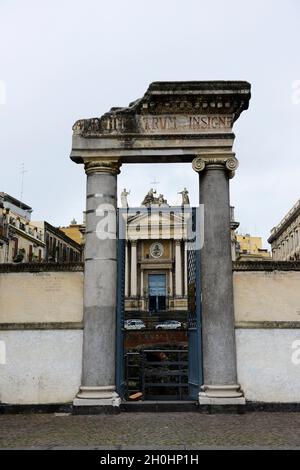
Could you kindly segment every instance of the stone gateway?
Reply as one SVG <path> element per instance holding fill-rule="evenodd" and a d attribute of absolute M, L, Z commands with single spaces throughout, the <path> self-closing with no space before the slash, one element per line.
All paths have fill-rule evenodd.
<path fill-rule="evenodd" d="M 198 395 L 199 404 L 245 404 L 245 399 L 237 380 L 234 322 L 230 222 L 229 182 L 239 164 L 232 150 L 234 138 L 231 128 L 243 110 L 247 110 L 250 97 L 250 86 L 248 82 L 226 81 L 196 82 L 156 82 L 151 84 L 143 97 L 135 101 L 126 108 L 113 108 L 101 117 L 79 120 L 74 124 L 71 158 L 75 163 L 83 163 L 87 177 L 86 245 L 85 256 L 83 358 L 82 383 L 73 406 L 119 406 L 120 399 L 116 391 L 115 371 L 116 357 L 117 244 L 116 221 L 117 193 L 117 177 L 124 163 L 192 163 L 192 167 L 199 175 L 199 201 L 204 207 L 204 242 L 199 262 L 201 275 L 203 384 Z M 105 204 L 112 220 L 113 236 L 99 239 L 97 228 L 99 217 L 97 207 Z"/>

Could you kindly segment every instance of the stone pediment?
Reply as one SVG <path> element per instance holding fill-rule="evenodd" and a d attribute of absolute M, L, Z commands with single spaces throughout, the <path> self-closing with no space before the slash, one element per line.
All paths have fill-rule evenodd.
<path fill-rule="evenodd" d="M 150 217 L 152 226 L 160 225 L 165 226 L 169 226 L 171 221 L 171 226 L 177 226 L 175 225 L 181 226 L 185 217 L 186 221 L 189 216 L 190 212 L 186 210 L 184 215 L 179 213 L 180 207 L 171 207 L 166 211 L 162 212 L 158 210 L 152 211 Z M 128 222 L 128 226 L 135 226 L 139 225 L 141 227 L 148 226 L 149 220 L 149 215 L 147 212 L 141 213 L 134 215 L 130 215 L 130 211 L 129 209 Z M 175 212 L 177 209 L 177 213 Z"/>
<path fill-rule="evenodd" d="M 127 227 L 127 237 L 130 239 L 153 239 L 186 238 L 187 230 L 187 225 L 190 215 L 190 211 L 185 211 L 184 215 L 179 212 L 180 208 L 178 207 L 171 207 L 167 210 L 163 212 L 159 210 L 150 212 L 145 212 L 134 215 L 130 215 L 130 211 L 129 211 Z"/>
<path fill-rule="evenodd" d="M 246 82 L 218 81 L 210 82 L 152 82 L 143 97 L 133 102 L 127 107 L 115 107 L 101 117 L 97 118 L 78 120 L 73 127 L 73 133 L 85 137 L 95 137 L 119 135 L 144 134 L 148 135 L 183 134 L 196 134 L 200 132 L 229 132 L 234 122 L 243 110 L 247 109 L 250 96 L 250 85 Z"/>

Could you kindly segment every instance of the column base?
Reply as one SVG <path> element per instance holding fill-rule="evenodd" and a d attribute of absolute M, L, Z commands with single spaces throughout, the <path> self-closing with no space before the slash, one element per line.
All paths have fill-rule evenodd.
<path fill-rule="evenodd" d="M 115 386 L 101 386 L 97 387 L 89 386 L 81 386 L 79 391 L 77 395 L 73 401 L 73 406 L 77 407 L 80 406 L 94 406 L 98 407 L 100 406 L 119 407 L 121 403 L 121 400 L 119 396 L 115 391 Z"/>
<path fill-rule="evenodd" d="M 202 391 L 199 394 L 199 404 L 202 405 L 245 405 L 246 401 L 242 391 L 239 384 L 234 384 L 232 385 L 203 385 L 201 388 Z"/>

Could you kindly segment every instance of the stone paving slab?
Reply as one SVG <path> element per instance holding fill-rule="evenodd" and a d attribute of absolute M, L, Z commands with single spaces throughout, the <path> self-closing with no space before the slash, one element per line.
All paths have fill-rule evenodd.
<path fill-rule="evenodd" d="M 80 415 L 52 414 L 0 415 L 0 449 L 95 449 L 99 450 L 140 449 L 148 450 L 153 449 L 184 450 L 223 448 L 247 449 L 252 448 L 274 448 L 291 449 L 300 448 L 300 413 L 274 413 L 257 412 L 242 414 L 200 414 L 196 412 L 158 413 L 122 413 L 118 415 Z"/>

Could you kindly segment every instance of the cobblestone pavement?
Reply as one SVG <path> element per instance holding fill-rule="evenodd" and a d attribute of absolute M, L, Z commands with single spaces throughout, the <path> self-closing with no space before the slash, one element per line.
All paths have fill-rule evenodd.
<path fill-rule="evenodd" d="M 122 413 L 118 415 L 105 415 L 77 416 L 61 414 L 42 414 L 0 415 L 0 448 L 92 448 L 109 449 L 120 448 L 125 449 L 140 448 L 193 449 L 218 447 L 223 448 L 300 448 L 300 413 L 278 413 L 254 412 L 240 415 L 230 414 L 201 414 L 193 412 L 161 413 L 140 413 Z"/>

